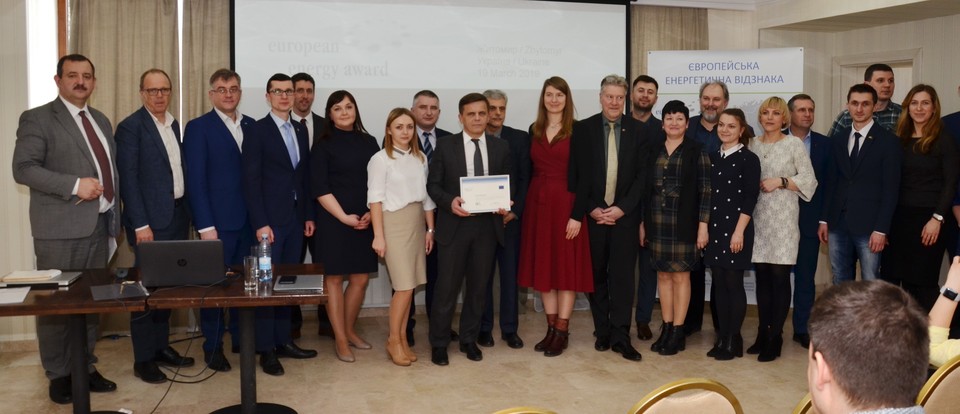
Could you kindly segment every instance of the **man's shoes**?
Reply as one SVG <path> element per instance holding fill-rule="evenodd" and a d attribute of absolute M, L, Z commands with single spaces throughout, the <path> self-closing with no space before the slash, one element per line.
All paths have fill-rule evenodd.
<path fill-rule="evenodd" d="M 284 370 L 277 356 L 277 353 L 273 351 L 268 351 L 260 355 L 260 364 L 264 373 L 274 376 L 280 376 L 284 374 Z"/>
<path fill-rule="evenodd" d="M 602 352 L 610 349 L 610 345 L 609 338 L 607 337 L 598 337 L 596 341 L 595 342 L 595 350 Z"/>
<path fill-rule="evenodd" d="M 148 383 L 155 384 L 166 382 L 167 378 L 165 374 L 160 370 L 156 362 L 152 361 L 147 361 L 145 362 L 135 362 L 134 367 L 134 372 L 135 376 Z"/>
<path fill-rule="evenodd" d="M 449 364 L 448 356 L 446 347 L 433 347 L 431 351 L 431 360 L 435 365 L 444 366 Z"/>
<path fill-rule="evenodd" d="M 465 353 L 468 359 L 474 361 L 481 361 L 483 357 L 482 352 L 479 348 L 476 343 L 461 343 L 459 349 L 460 347 L 460 352 Z"/>
<path fill-rule="evenodd" d="M 804 348 L 809 348 L 810 337 L 809 334 L 796 334 L 796 332 L 793 336 L 793 341 L 797 342 L 798 343 Z"/>
<path fill-rule="evenodd" d="M 331 327 L 328 325 L 326 326 L 322 324 L 318 327 L 318 335 L 321 336 L 325 336 L 333 338 L 334 334 Z"/>
<path fill-rule="evenodd" d="M 641 323 L 637 322 L 637 336 L 639 340 L 648 340 L 652 339 L 653 335 L 648 323 Z"/>
<path fill-rule="evenodd" d="M 153 362 L 173 367 L 189 367 L 195 364 L 194 358 L 181 356 L 174 348 L 168 346 L 168 347 L 158 352 L 154 358 Z"/>
<path fill-rule="evenodd" d="M 501 338 L 505 341 L 509 347 L 515 349 L 520 349 L 524 347 L 524 343 L 517 333 L 511 333 L 507 334 L 502 334 Z"/>
<path fill-rule="evenodd" d="M 115 391 L 117 388 L 117 384 L 103 377 L 97 370 L 89 374 L 89 390 L 92 392 L 96 392 L 100 393 L 109 392 Z"/>
<path fill-rule="evenodd" d="M 72 387 L 71 378 L 68 374 L 68 376 L 58 378 L 50 380 L 49 389 L 49 396 L 52 401 L 58 404 L 68 404 L 72 403 Z"/>
<path fill-rule="evenodd" d="M 212 352 L 205 352 L 204 359 L 207 367 L 215 371 L 226 372 L 231 370 L 231 366 L 225 357 L 221 348 Z"/>
<path fill-rule="evenodd" d="M 299 347 L 292 341 L 289 343 L 282 345 L 276 347 L 276 353 L 278 357 L 288 357 L 296 359 L 307 359 L 316 357 L 318 353 L 314 350 L 303 349 Z"/>
<path fill-rule="evenodd" d="M 617 343 L 612 346 L 612 350 L 621 355 L 625 359 L 633 361 L 640 361 L 642 358 L 641 354 L 628 343 Z"/>
<path fill-rule="evenodd" d="M 495 343 L 491 332 L 486 332 L 480 331 L 476 341 L 478 345 L 486 347 L 493 347 Z"/>

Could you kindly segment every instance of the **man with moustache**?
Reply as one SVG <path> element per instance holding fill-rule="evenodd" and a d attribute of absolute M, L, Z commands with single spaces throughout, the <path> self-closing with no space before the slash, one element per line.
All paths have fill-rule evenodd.
<path fill-rule="evenodd" d="M 179 124 L 168 111 L 172 91 L 169 77 L 162 69 L 150 69 L 142 74 L 140 81 L 140 97 L 144 105 L 117 126 L 117 162 L 123 206 L 122 220 L 129 243 L 139 258 L 139 244 L 156 240 L 187 240 L 189 230 L 189 214 L 187 210 Z M 150 309 L 142 312 L 131 312 L 130 335 L 134 353 L 134 374 L 146 383 L 164 383 L 168 377 L 159 369 L 158 364 L 176 367 L 185 367 L 194 365 L 194 358 L 183 357 L 168 343 L 170 310 Z"/>
<path fill-rule="evenodd" d="M 889 131 L 894 132 L 902 111 L 901 105 L 891 101 L 895 88 L 894 70 L 888 65 L 880 63 L 869 65 L 864 73 L 864 84 L 870 85 L 877 92 L 878 98 L 873 113 L 874 120 L 881 126 Z M 826 136 L 833 136 L 842 129 L 850 127 L 853 121 L 851 113 L 848 109 L 844 109 L 837 117 Z"/>
<path fill-rule="evenodd" d="M 611 349 L 627 360 L 641 361 L 641 354 L 631 345 L 629 335 L 634 289 L 634 269 L 636 265 L 639 240 L 639 225 L 642 216 L 641 199 L 643 192 L 643 170 L 641 161 L 646 159 L 649 137 L 646 127 L 632 118 L 622 115 L 629 85 L 620 75 L 608 75 L 601 81 L 599 97 L 602 112 L 574 124 L 571 143 L 570 180 L 586 175 L 588 183 L 587 203 L 589 239 L 593 268 L 594 292 L 588 295 L 596 334 L 595 349 L 602 352 Z"/>
<path fill-rule="evenodd" d="M 518 349 L 523 347 L 524 343 L 517 333 L 518 329 L 518 288 L 517 273 L 519 264 L 520 244 L 520 221 L 523 211 L 532 168 L 529 152 L 531 143 L 529 135 L 525 132 L 504 125 L 507 109 L 507 96 L 503 91 L 494 89 L 483 91 L 489 106 L 489 114 L 486 130 L 486 135 L 506 140 L 509 145 L 513 162 L 511 172 L 515 185 L 515 202 L 510 211 L 503 217 L 504 229 L 504 244 L 497 246 L 496 255 L 500 279 L 500 299 L 499 322 L 501 337 L 511 348 Z M 489 347 L 495 345 L 492 334 L 493 324 L 493 273 L 486 288 L 485 302 L 478 339 L 478 345 Z"/>
<path fill-rule="evenodd" d="M 657 291 L 657 275 L 652 268 L 650 252 L 647 247 L 639 245 L 638 257 L 639 277 L 637 287 L 637 301 L 635 317 L 637 329 L 637 337 L 641 340 L 650 340 L 653 335 L 649 327 Z M 658 98 L 658 82 L 653 78 L 647 75 L 640 75 L 633 81 L 631 95 L 631 114 L 634 119 L 646 125 L 650 134 L 662 134 L 662 121 L 654 116 L 652 112 Z"/>
<path fill-rule="evenodd" d="M 119 227 L 116 170 L 114 165 L 115 147 L 111 123 L 102 113 L 86 105 L 96 85 L 95 67 L 84 55 L 70 54 L 59 59 L 54 79 L 59 91 L 58 97 L 48 104 L 23 112 L 20 118 L 12 161 L 13 179 L 30 188 L 30 219 L 37 269 L 102 269 L 108 267 L 108 238 L 116 236 Z M 99 330 L 99 314 L 88 314 L 86 318 L 86 345 L 75 343 L 69 333 L 69 319 L 67 315 L 36 316 L 36 325 L 41 363 L 49 380 L 49 398 L 57 404 L 70 404 L 77 396 L 89 411 L 88 391 L 107 392 L 116 390 L 116 384 L 104 378 L 93 365 L 97 361 L 94 350 Z M 89 377 L 71 378 L 73 350 L 84 346 Z"/>
<path fill-rule="evenodd" d="M 271 262 L 277 264 L 298 263 L 304 236 L 311 236 L 315 229 L 313 200 L 310 195 L 309 174 L 309 156 L 307 131 L 301 124 L 291 122 L 290 111 L 293 105 L 294 83 L 288 75 L 277 73 L 269 78 L 266 88 L 266 97 L 271 109 L 269 114 L 256 122 L 245 136 L 242 146 L 242 171 L 244 195 L 251 227 L 260 240 L 267 239 L 271 245 Z M 303 359 L 316 357 L 317 351 L 298 348 L 291 337 L 290 306 L 256 308 L 256 350 L 260 355 L 260 364 L 266 374 L 278 376 L 285 373 L 278 356 Z"/>

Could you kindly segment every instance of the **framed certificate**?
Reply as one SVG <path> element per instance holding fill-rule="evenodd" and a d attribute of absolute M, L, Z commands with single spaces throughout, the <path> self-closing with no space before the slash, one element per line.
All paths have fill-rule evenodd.
<path fill-rule="evenodd" d="M 463 200 L 462 208 L 472 214 L 479 213 L 496 212 L 501 209 L 510 210 L 510 188 L 509 175 L 490 175 L 492 176 L 460 177 L 460 195 Z"/>

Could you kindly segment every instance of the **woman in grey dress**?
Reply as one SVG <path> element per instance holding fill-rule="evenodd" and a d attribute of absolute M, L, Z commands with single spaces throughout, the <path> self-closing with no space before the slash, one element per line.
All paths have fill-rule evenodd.
<path fill-rule="evenodd" d="M 800 138 L 780 132 L 789 124 L 790 119 L 786 102 L 778 97 L 770 97 L 761 103 L 758 112 L 758 118 L 764 133 L 751 141 L 750 148 L 760 158 L 761 174 L 759 183 L 761 192 L 754 211 L 755 240 L 752 258 L 756 275 L 756 292 L 760 322 L 756 343 L 746 351 L 751 354 L 759 354 L 758 360 L 762 362 L 771 361 L 779 357 L 782 344 L 782 330 L 789 308 L 792 296 L 790 280 L 790 272 L 795 263 L 799 246 L 799 210 L 798 197 L 806 201 L 811 199 L 817 187 L 817 183 L 809 156 Z"/>

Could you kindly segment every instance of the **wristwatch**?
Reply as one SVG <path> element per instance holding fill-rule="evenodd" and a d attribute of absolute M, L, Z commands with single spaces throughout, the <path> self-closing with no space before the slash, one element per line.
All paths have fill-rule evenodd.
<path fill-rule="evenodd" d="M 941 215 L 934 213 L 932 216 L 932 218 L 941 223 L 943 223 L 944 219 L 945 218 Z"/>
<path fill-rule="evenodd" d="M 945 286 L 940 289 L 940 293 L 946 298 L 952 301 L 956 302 L 960 302 L 960 295 L 957 291 Z"/>

